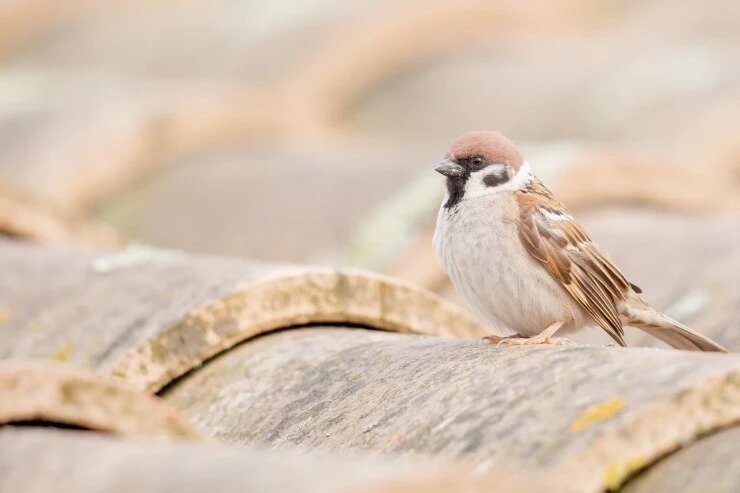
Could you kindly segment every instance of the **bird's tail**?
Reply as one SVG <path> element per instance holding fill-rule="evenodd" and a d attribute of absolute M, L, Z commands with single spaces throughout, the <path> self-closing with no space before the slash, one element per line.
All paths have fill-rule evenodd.
<path fill-rule="evenodd" d="M 658 312 L 649 307 L 638 309 L 628 306 L 624 313 L 625 319 L 625 324 L 638 328 L 666 343 L 672 347 L 677 349 L 713 352 L 728 352 L 722 346 L 665 315 Z"/>

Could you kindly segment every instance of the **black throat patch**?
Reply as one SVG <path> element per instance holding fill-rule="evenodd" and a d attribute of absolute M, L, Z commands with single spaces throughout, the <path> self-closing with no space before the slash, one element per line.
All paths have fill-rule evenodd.
<path fill-rule="evenodd" d="M 461 201 L 465 192 L 465 186 L 470 175 L 467 172 L 464 176 L 458 177 L 451 177 L 446 179 L 446 183 L 448 195 L 448 199 L 443 208 L 449 209 L 453 207 Z"/>

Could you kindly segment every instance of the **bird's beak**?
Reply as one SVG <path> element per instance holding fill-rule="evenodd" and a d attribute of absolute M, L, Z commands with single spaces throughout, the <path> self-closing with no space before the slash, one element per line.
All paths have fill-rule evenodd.
<path fill-rule="evenodd" d="M 434 170 L 445 176 L 450 177 L 460 177 L 464 175 L 465 171 L 464 167 L 448 159 L 444 159 Z"/>

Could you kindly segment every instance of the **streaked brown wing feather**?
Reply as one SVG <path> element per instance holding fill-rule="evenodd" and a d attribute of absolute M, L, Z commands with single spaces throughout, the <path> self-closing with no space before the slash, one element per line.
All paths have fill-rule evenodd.
<path fill-rule="evenodd" d="M 544 211 L 554 214 L 562 213 L 570 215 L 566 208 L 555 199 L 548 189 L 535 179 L 525 191 L 520 192 L 517 197 L 520 207 L 519 236 L 527 252 L 546 269 L 596 322 L 619 344 L 625 346 L 623 329 L 617 307 L 619 303 L 624 302 L 632 286 L 608 257 L 590 238 L 574 220 L 561 220 L 555 221 L 548 218 Z"/>

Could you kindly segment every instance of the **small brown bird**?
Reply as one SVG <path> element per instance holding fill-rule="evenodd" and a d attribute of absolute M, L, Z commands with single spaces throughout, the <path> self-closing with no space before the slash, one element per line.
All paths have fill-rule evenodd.
<path fill-rule="evenodd" d="M 655 310 L 639 296 L 641 289 L 628 281 L 607 255 L 593 242 L 571 214 L 533 174 L 530 166 L 516 147 L 499 132 L 479 131 L 465 134 L 455 141 L 436 171 L 446 177 L 446 194 L 438 215 L 434 239 L 435 252 L 455 287 L 491 326 L 500 334 L 513 334 L 506 337 L 492 336 L 487 340 L 509 344 L 560 343 L 553 335 L 596 325 L 600 326 L 621 346 L 625 346 L 623 326 L 637 327 L 677 349 L 726 352 L 723 347 Z"/>

